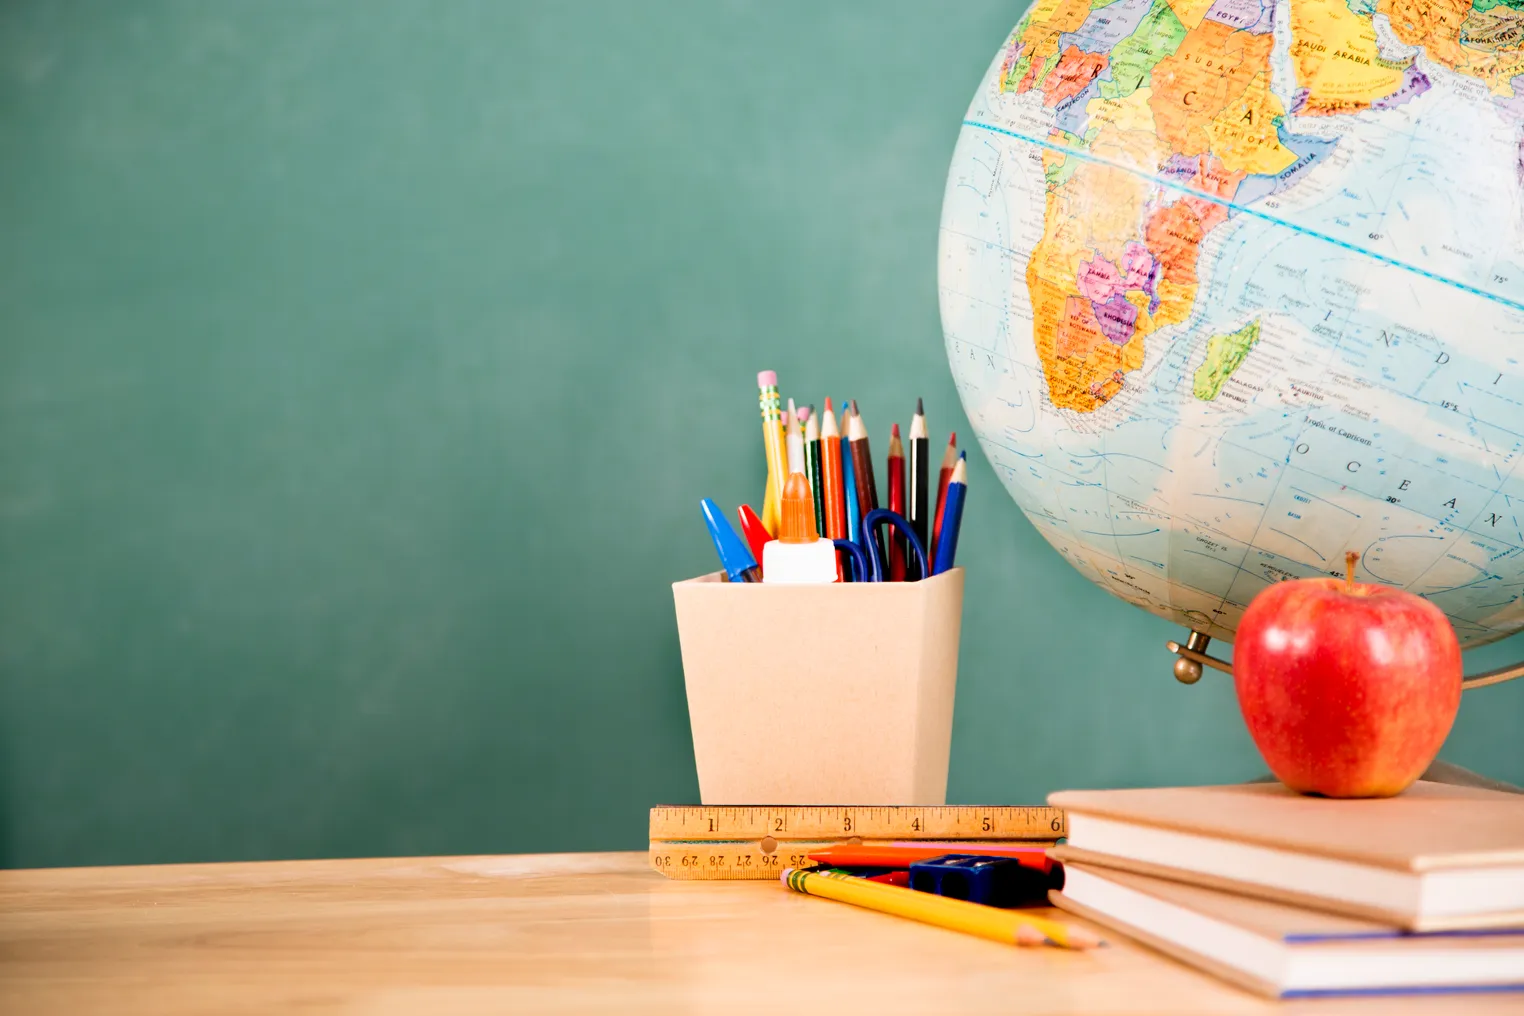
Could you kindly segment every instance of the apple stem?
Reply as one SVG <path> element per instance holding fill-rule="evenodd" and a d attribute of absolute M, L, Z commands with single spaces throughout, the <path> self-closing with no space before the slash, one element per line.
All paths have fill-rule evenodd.
<path fill-rule="evenodd" d="M 1355 571 L 1356 564 L 1359 558 L 1359 553 L 1351 550 L 1346 552 L 1345 558 L 1346 568 L 1346 592 L 1350 593 L 1354 593 Z"/>

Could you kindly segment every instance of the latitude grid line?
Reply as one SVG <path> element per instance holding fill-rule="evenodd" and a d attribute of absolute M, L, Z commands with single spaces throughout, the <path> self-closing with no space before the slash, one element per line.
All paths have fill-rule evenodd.
<path fill-rule="evenodd" d="M 1022 256 L 1021 252 L 1011 247 L 943 226 L 945 231 L 957 236 L 992 247 L 1014 257 Z M 1432 409 L 1436 404 L 1411 393 L 1377 383 L 1378 388 L 1394 397 Z M 963 335 L 958 335 L 957 340 L 975 349 L 1019 363 L 994 347 L 986 346 Z M 997 304 L 958 290 L 945 287 L 939 287 L 943 292 L 994 308 Z M 1524 434 L 1508 430 L 1493 422 L 1475 419 L 1474 412 L 1470 417 L 1480 426 L 1501 432 L 1516 438 L 1524 438 Z M 1503 398 L 1487 391 L 1483 388 L 1461 382 L 1465 386 L 1490 397 Z M 1460 482 L 1475 485 L 1470 481 L 1443 470 L 1438 471 Z M 1418 513 L 1437 522 L 1443 521 L 1424 512 Z M 1229 442 L 1229 446 L 1244 451 L 1250 450 Z M 1518 401 L 1503 399 L 1515 405 L 1519 405 Z"/>
<path fill-rule="evenodd" d="M 1005 135 L 1046 149 L 1125 172 L 1165 188 L 1189 195 L 1320 240 L 1384 263 L 1523 312 L 1523 303 L 1438 274 L 1417 266 L 1266 213 L 1257 209 L 1192 188 L 1155 174 L 1106 159 L 1084 151 L 976 120 L 965 119 L 962 125 Z"/>

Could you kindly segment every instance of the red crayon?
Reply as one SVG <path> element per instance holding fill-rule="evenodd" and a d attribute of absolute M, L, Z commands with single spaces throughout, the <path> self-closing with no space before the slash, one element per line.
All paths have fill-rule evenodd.
<path fill-rule="evenodd" d="M 951 475 L 958 458 L 956 442 L 956 433 L 952 432 L 941 465 L 935 512 L 930 545 L 927 549 L 930 558 L 934 559 L 934 550 L 942 524 L 946 494 Z"/>
<path fill-rule="evenodd" d="M 767 531 L 761 520 L 750 506 L 743 504 L 737 509 L 743 536 L 746 540 L 758 565 L 758 574 L 761 575 L 761 564 L 764 544 L 773 538 Z"/>
<path fill-rule="evenodd" d="M 888 509 L 901 515 L 905 515 L 905 465 L 904 452 L 898 424 L 893 423 L 887 461 Z M 904 537 L 897 534 L 889 541 L 888 580 L 893 581 L 905 581 L 907 562 L 910 551 Z"/>

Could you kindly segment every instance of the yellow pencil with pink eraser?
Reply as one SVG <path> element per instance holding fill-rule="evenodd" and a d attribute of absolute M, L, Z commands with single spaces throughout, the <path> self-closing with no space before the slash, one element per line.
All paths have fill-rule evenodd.
<path fill-rule="evenodd" d="M 765 453 L 768 473 L 761 520 L 770 535 L 776 535 L 780 518 L 783 490 L 787 474 L 783 411 L 775 371 L 761 371 L 757 376 Z"/>

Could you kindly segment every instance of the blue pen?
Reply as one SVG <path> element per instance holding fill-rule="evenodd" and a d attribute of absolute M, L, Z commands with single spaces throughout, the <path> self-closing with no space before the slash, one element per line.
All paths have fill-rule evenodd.
<path fill-rule="evenodd" d="M 947 488 L 942 527 L 938 534 L 933 571 L 934 575 L 950 570 L 954 564 L 963 506 L 966 495 L 966 452 L 962 452 L 953 470 Z"/>
<path fill-rule="evenodd" d="M 760 580 L 757 563 L 750 550 L 731 526 L 715 502 L 708 497 L 701 500 L 701 509 L 722 565 L 730 582 L 756 582 Z"/>
<path fill-rule="evenodd" d="M 861 538 L 860 526 L 861 516 L 856 490 L 856 479 L 852 455 L 849 441 L 844 436 L 840 441 L 845 506 L 847 527 L 846 538 L 854 542 L 859 542 Z M 841 432 L 845 433 L 846 429 L 844 425 Z M 848 401 L 843 405 L 851 405 Z"/>

